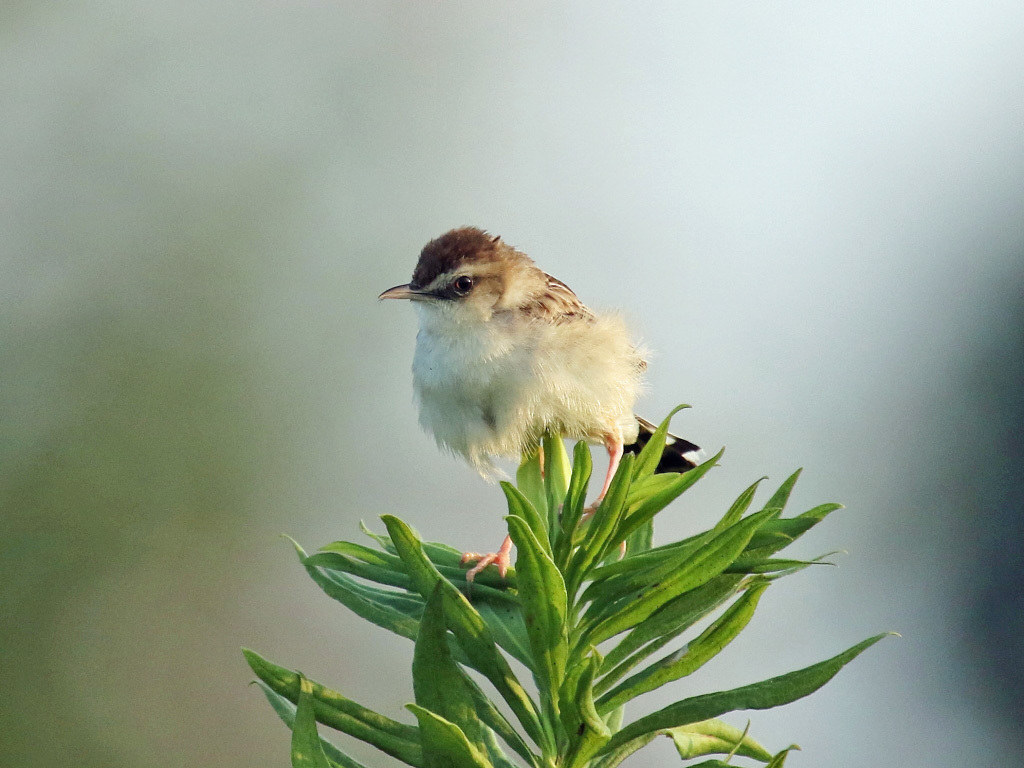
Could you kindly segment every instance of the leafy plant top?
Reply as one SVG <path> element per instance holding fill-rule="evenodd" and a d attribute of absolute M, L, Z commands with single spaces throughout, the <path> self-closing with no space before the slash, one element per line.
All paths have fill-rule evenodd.
<path fill-rule="evenodd" d="M 653 518 L 714 468 L 722 452 L 685 473 L 655 473 L 675 409 L 638 456 L 625 456 L 605 498 L 591 517 L 584 513 L 592 460 L 586 444 L 576 444 L 571 461 L 561 440 L 551 436 L 519 467 L 516 484 L 502 483 L 508 507 L 507 526 L 517 551 L 515 566 L 503 579 L 491 568 L 468 584 L 458 551 L 440 543 L 425 542 L 400 518 L 384 515 L 385 535 L 366 531 L 374 546 L 338 540 L 310 556 L 295 544 L 300 560 L 311 577 L 326 593 L 362 618 L 415 642 L 412 675 L 415 702 L 406 706 L 415 722 L 396 721 L 248 650 L 243 651 L 273 709 L 292 730 L 292 764 L 297 768 L 361 768 L 361 764 L 318 734 L 317 722 L 370 744 L 399 761 L 420 768 L 613 768 L 660 735 L 671 738 L 684 762 L 718 754 L 699 766 L 725 766 L 738 757 L 779 768 L 794 746 L 772 753 L 743 730 L 717 719 L 731 711 L 775 708 L 808 695 L 827 683 L 842 667 L 886 635 L 876 635 L 818 664 L 738 688 L 691 695 L 657 711 L 626 718 L 625 706 L 647 693 L 690 675 L 724 650 L 749 623 L 764 592 L 778 580 L 822 561 L 781 558 L 778 553 L 842 505 L 824 504 L 789 518 L 782 516 L 800 472 L 792 474 L 759 509 L 751 511 L 760 480 L 742 492 L 713 528 L 670 544 L 653 547 Z M 532 685 L 522 683 L 509 661 L 520 661 L 530 673 Z M 466 671 L 472 668 L 488 682 L 487 692 Z M 512 718 L 495 704 L 503 701 Z"/>

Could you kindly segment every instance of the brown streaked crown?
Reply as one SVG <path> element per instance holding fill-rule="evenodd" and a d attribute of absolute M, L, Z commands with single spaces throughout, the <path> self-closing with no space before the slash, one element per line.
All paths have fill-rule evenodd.
<path fill-rule="evenodd" d="M 463 227 L 449 231 L 428 243 L 422 250 L 410 284 L 418 289 L 428 286 L 437 276 L 453 270 L 460 264 L 474 263 L 493 259 L 501 248 L 505 247 L 500 241 L 500 237 L 491 236 L 484 230 L 474 227 Z"/>

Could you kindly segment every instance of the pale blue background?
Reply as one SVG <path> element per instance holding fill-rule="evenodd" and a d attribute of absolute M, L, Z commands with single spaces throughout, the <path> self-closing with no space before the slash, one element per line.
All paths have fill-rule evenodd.
<path fill-rule="evenodd" d="M 747 683 L 819 660 L 883 629 L 904 634 L 871 650 L 816 696 L 775 712 L 752 713 L 752 733 L 774 749 L 799 742 L 789 766 L 1008 766 L 1021 760 L 1020 460 L 1024 249 L 1024 12 L 1021 2 L 586 3 L 226 2 L 14 2 L 0 12 L 0 756 L 3 766 L 287 766 L 287 733 L 254 688 L 238 649 L 243 643 L 394 716 L 410 697 L 411 645 L 352 619 L 304 577 L 279 531 L 311 547 L 357 534 L 356 521 L 397 512 L 429 537 L 476 550 L 500 542 L 501 493 L 437 450 L 416 426 L 409 372 L 416 321 L 407 307 L 375 302 L 380 290 L 408 279 L 421 244 L 453 225 L 478 224 L 525 250 L 595 307 L 621 307 L 655 354 L 642 413 L 656 419 L 681 400 L 696 407 L 677 418 L 678 431 L 712 449 L 729 446 L 722 466 L 661 519 L 660 541 L 706 526 L 754 478 L 807 468 L 792 502 L 801 510 L 832 499 L 848 505 L 797 547 L 804 556 L 842 547 L 841 567 L 800 574 L 770 589 L 748 632 L 675 695 Z M 626 765 L 672 765 L 676 759 L 665 741 Z M 350 751 L 375 766 L 389 763 L 358 744 Z"/>

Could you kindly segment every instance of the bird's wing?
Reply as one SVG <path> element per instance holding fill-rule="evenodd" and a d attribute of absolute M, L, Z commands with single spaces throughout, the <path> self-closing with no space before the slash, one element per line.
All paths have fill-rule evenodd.
<path fill-rule="evenodd" d="M 580 301 L 576 295 L 566 284 L 549 274 L 544 273 L 547 283 L 547 289 L 543 295 L 536 298 L 522 309 L 531 318 L 554 324 L 583 321 L 590 322 L 596 320 L 593 312 Z M 646 370 L 647 364 L 638 350 L 633 350 L 637 352 L 636 365 L 641 370 Z"/>
<path fill-rule="evenodd" d="M 531 318 L 552 323 L 560 323 L 584 319 L 593 320 L 593 314 L 578 298 L 568 286 L 556 278 L 545 273 L 545 277 L 547 281 L 547 290 L 521 309 Z"/>

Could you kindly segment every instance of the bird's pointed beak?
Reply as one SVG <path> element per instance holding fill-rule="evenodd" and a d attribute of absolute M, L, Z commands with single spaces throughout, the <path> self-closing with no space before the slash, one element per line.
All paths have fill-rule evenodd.
<path fill-rule="evenodd" d="M 412 288 L 409 284 L 394 286 L 380 294 L 378 300 L 391 299 L 398 299 L 421 300 L 425 299 L 425 294 Z"/>

